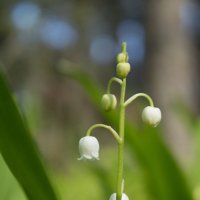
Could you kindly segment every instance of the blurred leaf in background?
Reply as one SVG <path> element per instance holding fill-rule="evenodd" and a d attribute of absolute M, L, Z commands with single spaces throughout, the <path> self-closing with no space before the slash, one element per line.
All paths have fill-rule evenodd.
<path fill-rule="evenodd" d="M 24 194 L 20 186 L 8 168 L 3 159 L 1 155 L 0 157 L 0 177 L 1 183 L 3 183 L 0 187 L 0 199 L 5 200 L 24 200 L 26 199 Z"/>
<path fill-rule="evenodd" d="M 38 151 L 26 126 L 24 121 L 21 116 L 19 111 L 12 97 L 11 92 L 7 84 L 8 84 L 1 70 L 0 75 L 0 139 L 0 151 L 7 165 L 22 187 L 24 191 L 29 199 L 41 199 L 56 200 L 57 198 L 55 193 L 48 178 L 42 163 L 39 157 Z"/>

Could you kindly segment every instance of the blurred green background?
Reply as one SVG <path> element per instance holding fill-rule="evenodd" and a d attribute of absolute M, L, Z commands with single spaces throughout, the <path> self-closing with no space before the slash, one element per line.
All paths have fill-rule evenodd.
<path fill-rule="evenodd" d="M 103 112 L 100 107 L 101 95 L 105 92 L 108 80 L 115 75 L 115 58 L 120 49 L 121 42 L 126 41 L 129 58 L 132 68 L 128 80 L 127 97 L 138 92 L 146 92 L 153 98 L 156 106 L 161 108 L 163 116 L 162 122 L 156 130 L 150 129 L 144 126 L 141 120 L 141 111 L 148 103 L 141 99 L 137 101 L 127 109 L 127 118 L 125 158 L 125 191 L 130 199 L 141 200 L 200 200 L 200 89 L 199 73 L 200 51 L 200 0 L 183 0 L 153 1 L 137 0 L 84 1 L 62 0 L 58 1 L 38 0 L 0 0 L 0 63 L 9 81 L 15 99 L 27 123 L 41 154 L 44 163 L 54 187 L 62 200 L 109 199 L 110 194 L 115 191 L 117 151 L 115 141 L 103 130 L 95 131 L 94 135 L 99 138 L 101 150 L 99 162 L 83 162 L 77 161 L 79 139 L 84 136 L 89 126 L 95 123 L 111 124 L 117 129 L 117 111 L 109 114 Z M 23 191 L 5 163 L 5 159 L 0 156 L 0 200 L 21 200 L 26 199 Z M 119 91 L 118 86 L 114 86 L 113 91 L 118 97 Z"/>

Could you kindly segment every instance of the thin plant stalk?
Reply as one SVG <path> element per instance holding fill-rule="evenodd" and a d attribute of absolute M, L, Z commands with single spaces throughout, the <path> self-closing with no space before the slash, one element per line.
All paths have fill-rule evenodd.
<path fill-rule="evenodd" d="M 122 83 L 120 97 L 120 102 L 119 119 L 119 135 L 121 139 L 122 142 L 120 143 L 118 143 L 118 161 L 117 178 L 117 189 L 116 187 L 117 195 L 117 199 L 115 200 L 121 200 L 123 190 L 122 192 L 123 171 L 124 149 L 124 136 L 125 112 L 125 108 L 124 104 L 126 88 L 126 78 L 124 78 Z"/>
<path fill-rule="evenodd" d="M 147 106 L 143 111 L 142 117 L 144 122 L 154 127 L 157 126 L 161 119 L 161 113 L 159 108 L 154 107 L 153 101 L 149 95 L 142 93 L 135 94 L 125 101 L 126 87 L 126 78 L 131 68 L 128 62 L 128 54 L 126 51 L 126 44 L 124 41 L 122 44 L 122 51 L 118 54 L 117 59 L 118 65 L 117 63 L 116 71 L 117 77 L 114 77 L 109 80 L 107 88 L 107 94 L 102 95 L 102 107 L 106 112 L 111 111 L 115 109 L 117 104 L 117 100 L 115 96 L 111 92 L 111 87 L 113 82 L 119 83 L 121 87 L 120 92 L 119 115 L 119 129 L 118 133 L 110 126 L 103 124 L 96 124 L 91 126 L 88 130 L 85 137 L 80 140 L 79 145 L 80 152 L 81 156 L 81 159 L 95 159 L 99 160 L 99 144 L 96 138 L 90 136 L 93 130 L 97 128 L 103 128 L 108 130 L 113 136 L 116 140 L 118 144 L 118 156 L 117 171 L 117 175 L 116 192 L 111 195 L 110 200 L 120 200 L 123 198 L 128 199 L 127 195 L 124 192 L 123 166 L 124 158 L 124 145 L 125 123 L 125 113 L 126 107 L 139 97 L 143 97 L 147 99 L 150 106 Z"/>

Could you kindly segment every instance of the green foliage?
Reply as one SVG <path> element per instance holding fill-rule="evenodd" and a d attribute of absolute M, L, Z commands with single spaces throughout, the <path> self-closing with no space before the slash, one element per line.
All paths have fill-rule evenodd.
<path fill-rule="evenodd" d="M 3 200 L 24 200 L 26 199 L 25 196 L 16 180 L 11 173 L 4 161 L 1 155 L 0 156 L 0 178 L 1 182 L 0 189 L 0 199 Z"/>
<path fill-rule="evenodd" d="M 32 139 L 28 129 L 24 121 L 21 116 L 19 111 L 11 95 L 11 91 L 7 85 L 7 81 L 1 72 L 0 74 L 0 151 L 4 159 L 10 170 L 13 174 L 22 187 L 25 193 L 30 200 L 56 200 L 57 198 L 49 180 L 46 173 L 42 163 L 39 157 L 38 151 Z"/>
<path fill-rule="evenodd" d="M 178 114 L 178 115 L 184 123 L 186 128 L 188 128 L 190 135 L 193 141 L 193 147 L 194 151 L 193 156 L 194 156 L 193 163 L 191 168 L 192 168 L 189 173 L 191 177 L 191 182 L 194 187 L 198 187 L 199 189 L 200 183 L 200 141 L 200 118 L 199 116 L 195 116 L 195 114 L 191 112 L 191 110 L 184 104 L 179 102 L 174 106 Z M 199 198 L 199 197 L 197 198 L 198 200 Z M 200 196 L 200 194 L 198 195 Z"/>

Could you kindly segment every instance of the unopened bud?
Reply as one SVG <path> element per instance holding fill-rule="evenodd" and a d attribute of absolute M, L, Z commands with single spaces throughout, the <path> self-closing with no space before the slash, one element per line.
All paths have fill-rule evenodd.
<path fill-rule="evenodd" d="M 117 76 L 120 78 L 126 78 L 128 74 L 130 71 L 131 67 L 129 63 L 118 63 L 116 69 Z"/>
<path fill-rule="evenodd" d="M 115 96 L 116 95 L 110 94 L 104 94 L 101 101 L 102 108 L 106 111 L 110 111 L 115 109 L 117 104 L 117 100 Z"/>
<path fill-rule="evenodd" d="M 121 63 L 126 62 L 126 54 L 122 53 L 119 53 L 117 56 L 117 63 Z"/>
<path fill-rule="evenodd" d="M 150 106 L 146 106 L 148 107 L 145 107 L 142 113 L 142 118 L 145 123 L 151 126 L 155 127 L 160 123 L 161 119 L 162 115 L 161 117 L 161 112 L 159 108 L 154 107 Z"/>

